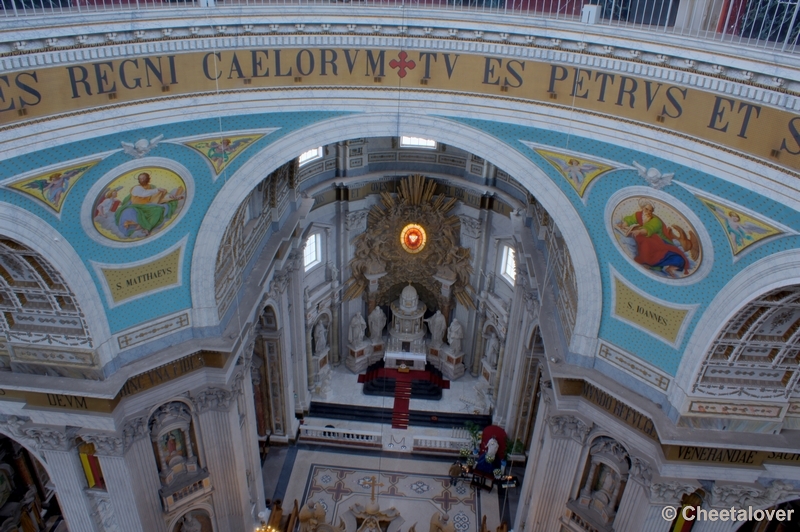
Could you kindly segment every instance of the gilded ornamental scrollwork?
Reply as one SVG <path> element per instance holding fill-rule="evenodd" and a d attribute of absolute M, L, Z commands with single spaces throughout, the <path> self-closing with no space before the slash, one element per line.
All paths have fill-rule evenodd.
<path fill-rule="evenodd" d="M 420 175 L 413 175 L 401 181 L 396 198 L 387 192 L 381 192 L 381 205 L 373 206 L 367 216 L 366 231 L 353 239 L 355 252 L 350 264 L 352 275 L 345 286 L 344 299 L 355 299 L 368 291 L 378 304 L 388 304 L 397 294 L 390 293 L 399 280 L 413 282 L 437 297 L 438 308 L 450 308 L 449 293 L 460 303 L 470 309 L 475 307 L 470 282 L 472 272 L 470 249 L 460 246 L 460 231 L 461 221 L 458 216 L 448 214 L 455 206 L 457 199 L 435 194 L 437 183 Z M 407 242 L 401 239 L 403 229 L 410 225 L 417 226 L 406 235 Z M 370 281 L 377 282 L 377 291 L 370 287 Z M 359 216 L 353 216 L 353 224 L 357 223 Z M 420 239 L 425 237 L 424 246 Z"/>

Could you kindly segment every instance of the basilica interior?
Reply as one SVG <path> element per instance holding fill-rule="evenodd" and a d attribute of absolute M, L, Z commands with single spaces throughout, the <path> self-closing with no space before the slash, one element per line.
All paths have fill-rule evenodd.
<path fill-rule="evenodd" d="M 658 34 L 639 17 L 634 25 L 591 19 L 592 4 L 570 11 L 507 3 L 231 2 L 6 1 L 0 19 L 0 430 L 0 532 L 800 532 L 800 132 L 800 63 L 787 41 L 714 38 L 749 19 L 725 23 L 746 2 L 684 1 Z"/>

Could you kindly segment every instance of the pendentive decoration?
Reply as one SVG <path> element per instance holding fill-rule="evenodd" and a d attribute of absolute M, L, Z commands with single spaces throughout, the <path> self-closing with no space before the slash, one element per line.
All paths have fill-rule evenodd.
<path fill-rule="evenodd" d="M 354 299 L 366 294 L 370 304 L 367 312 L 371 312 L 375 305 L 388 305 L 398 297 L 401 290 L 411 281 L 430 308 L 438 308 L 447 315 L 452 305 L 452 297 L 467 308 L 474 308 L 471 295 L 474 291 L 469 283 L 472 272 L 470 250 L 460 246 L 460 218 L 449 213 L 456 205 L 458 199 L 436 194 L 438 183 L 421 175 L 412 175 L 400 181 L 397 196 L 381 192 L 381 205 L 373 206 L 369 212 L 366 231 L 353 238 L 355 252 L 350 264 L 352 276 L 348 281 L 344 295 L 344 299 Z"/>
<path fill-rule="evenodd" d="M 769 238 L 784 233 L 773 223 L 768 223 L 764 217 L 760 217 L 746 213 L 744 209 L 734 204 L 717 201 L 699 195 L 695 195 L 708 208 L 725 231 L 734 257 L 752 245 Z"/>
<path fill-rule="evenodd" d="M 405 251 L 412 254 L 420 252 L 425 246 L 427 239 L 427 235 L 424 228 L 418 224 L 414 224 L 412 223 L 405 226 L 401 232 L 400 239 L 401 245 Z"/>
<path fill-rule="evenodd" d="M 81 177 L 99 162 L 99 160 L 93 160 L 49 172 L 37 174 L 32 177 L 28 177 L 11 182 L 5 186 L 25 194 L 37 200 L 59 214 L 66 198 L 72 188 Z"/>
<path fill-rule="evenodd" d="M 265 135 L 261 134 L 251 134 L 249 135 L 240 135 L 220 136 L 183 143 L 187 146 L 195 150 L 208 160 L 217 175 L 218 175 L 237 157 L 247 148 Z"/>

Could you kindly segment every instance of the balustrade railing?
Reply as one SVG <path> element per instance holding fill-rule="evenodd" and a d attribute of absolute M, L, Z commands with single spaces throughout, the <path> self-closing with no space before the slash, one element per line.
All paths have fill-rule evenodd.
<path fill-rule="evenodd" d="M 462 448 L 470 446 L 470 438 L 464 438 L 442 437 L 424 436 L 415 436 L 413 440 L 413 451 L 418 452 L 433 452 L 439 454 L 458 454 Z"/>
<path fill-rule="evenodd" d="M 357 16 L 364 7 L 391 8 L 394 15 L 398 7 L 410 9 L 488 13 L 523 17 L 532 27 L 547 26 L 547 20 L 562 20 L 584 25 L 587 30 L 592 26 L 612 26 L 631 32 L 630 37 L 644 41 L 652 39 L 655 32 L 716 41 L 736 46 L 757 47 L 777 52 L 796 53 L 800 31 L 800 0 L 307 0 L 65 0 L 2 0 L 2 17 L 58 16 L 69 13 L 87 14 L 111 10 L 130 11 L 165 9 L 193 10 L 199 16 L 205 17 L 230 7 L 332 6 L 344 12 L 350 11 Z M 430 13 L 434 17 L 441 18 L 447 15 Z M 269 16 L 270 10 L 264 9 L 264 14 Z"/>
<path fill-rule="evenodd" d="M 341 444 L 346 444 L 349 446 L 356 446 L 379 447 L 382 445 L 382 436 L 380 432 L 363 431 L 359 430 L 343 428 L 343 429 L 304 425 L 300 427 L 300 439 L 305 440 L 312 440 L 318 443 Z"/>

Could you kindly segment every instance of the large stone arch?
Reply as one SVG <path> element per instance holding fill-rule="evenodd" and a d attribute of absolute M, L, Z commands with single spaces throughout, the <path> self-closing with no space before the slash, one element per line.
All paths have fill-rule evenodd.
<path fill-rule="evenodd" d="M 111 333 L 104 307 L 96 286 L 78 254 L 65 237 L 56 232 L 54 228 L 30 212 L 11 204 L 3 203 L 0 206 L 0 235 L 10 238 L 38 253 L 56 269 L 74 294 L 86 318 L 87 326 L 94 342 L 94 349 L 101 367 L 111 361 L 117 350 L 111 343 Z"/>
<path fill-rule="evenodd" d="M 564 235 L 577 270 L 581 271 L 578 286 L 578 318 L 573 335 L 571 350 L 586 356 L 593 356 L 602 310 L 602 297 L 600 271 L 593 245 L 586 228 L 575 221 L 580 219 L 576 210 L 554 182 L 529 159 L 512 147 L 492 136 L 471 127 L 443 118 L 411 114 L 400 114 L 397 121 L 378 120 L 371 113 L 332 119 L 305 128 L 285 136 L 252 158 L 233 175 L 217 195 L 201 225 L 192 259 L 192 299 L 195 325 L 213 326 L 218 323 L 214 293 L 214 268 L 218 248 L 231 214 L 257 184 L 265 173 L 273 170 L 290 158 L 298 155 L 306 146 L 323 145 L 351 138 L 388 136 L 408 134 L 429 137 L 453 146 L 470 151 L 487 160 L 496 160 L 499 153 L 503 154 L 502 167 L 524 185 L 552 215 Z"/>
<path fill-rule="evenodd" d="M 696 325 L 684 351 L 684 355 L 674 381 L 676 385 L 672 387 L 669 396 L 670 403 L 680 410 L 688 400 L 692 385 L 695 381 L 711 344 L 725 326 L 743 307 L 756 298 L 767 292 L 787 285 L 800 284 L 800 250 L 795 249 L 773 254 L 754 263 L 739 273 L 720 290 Z"/>

